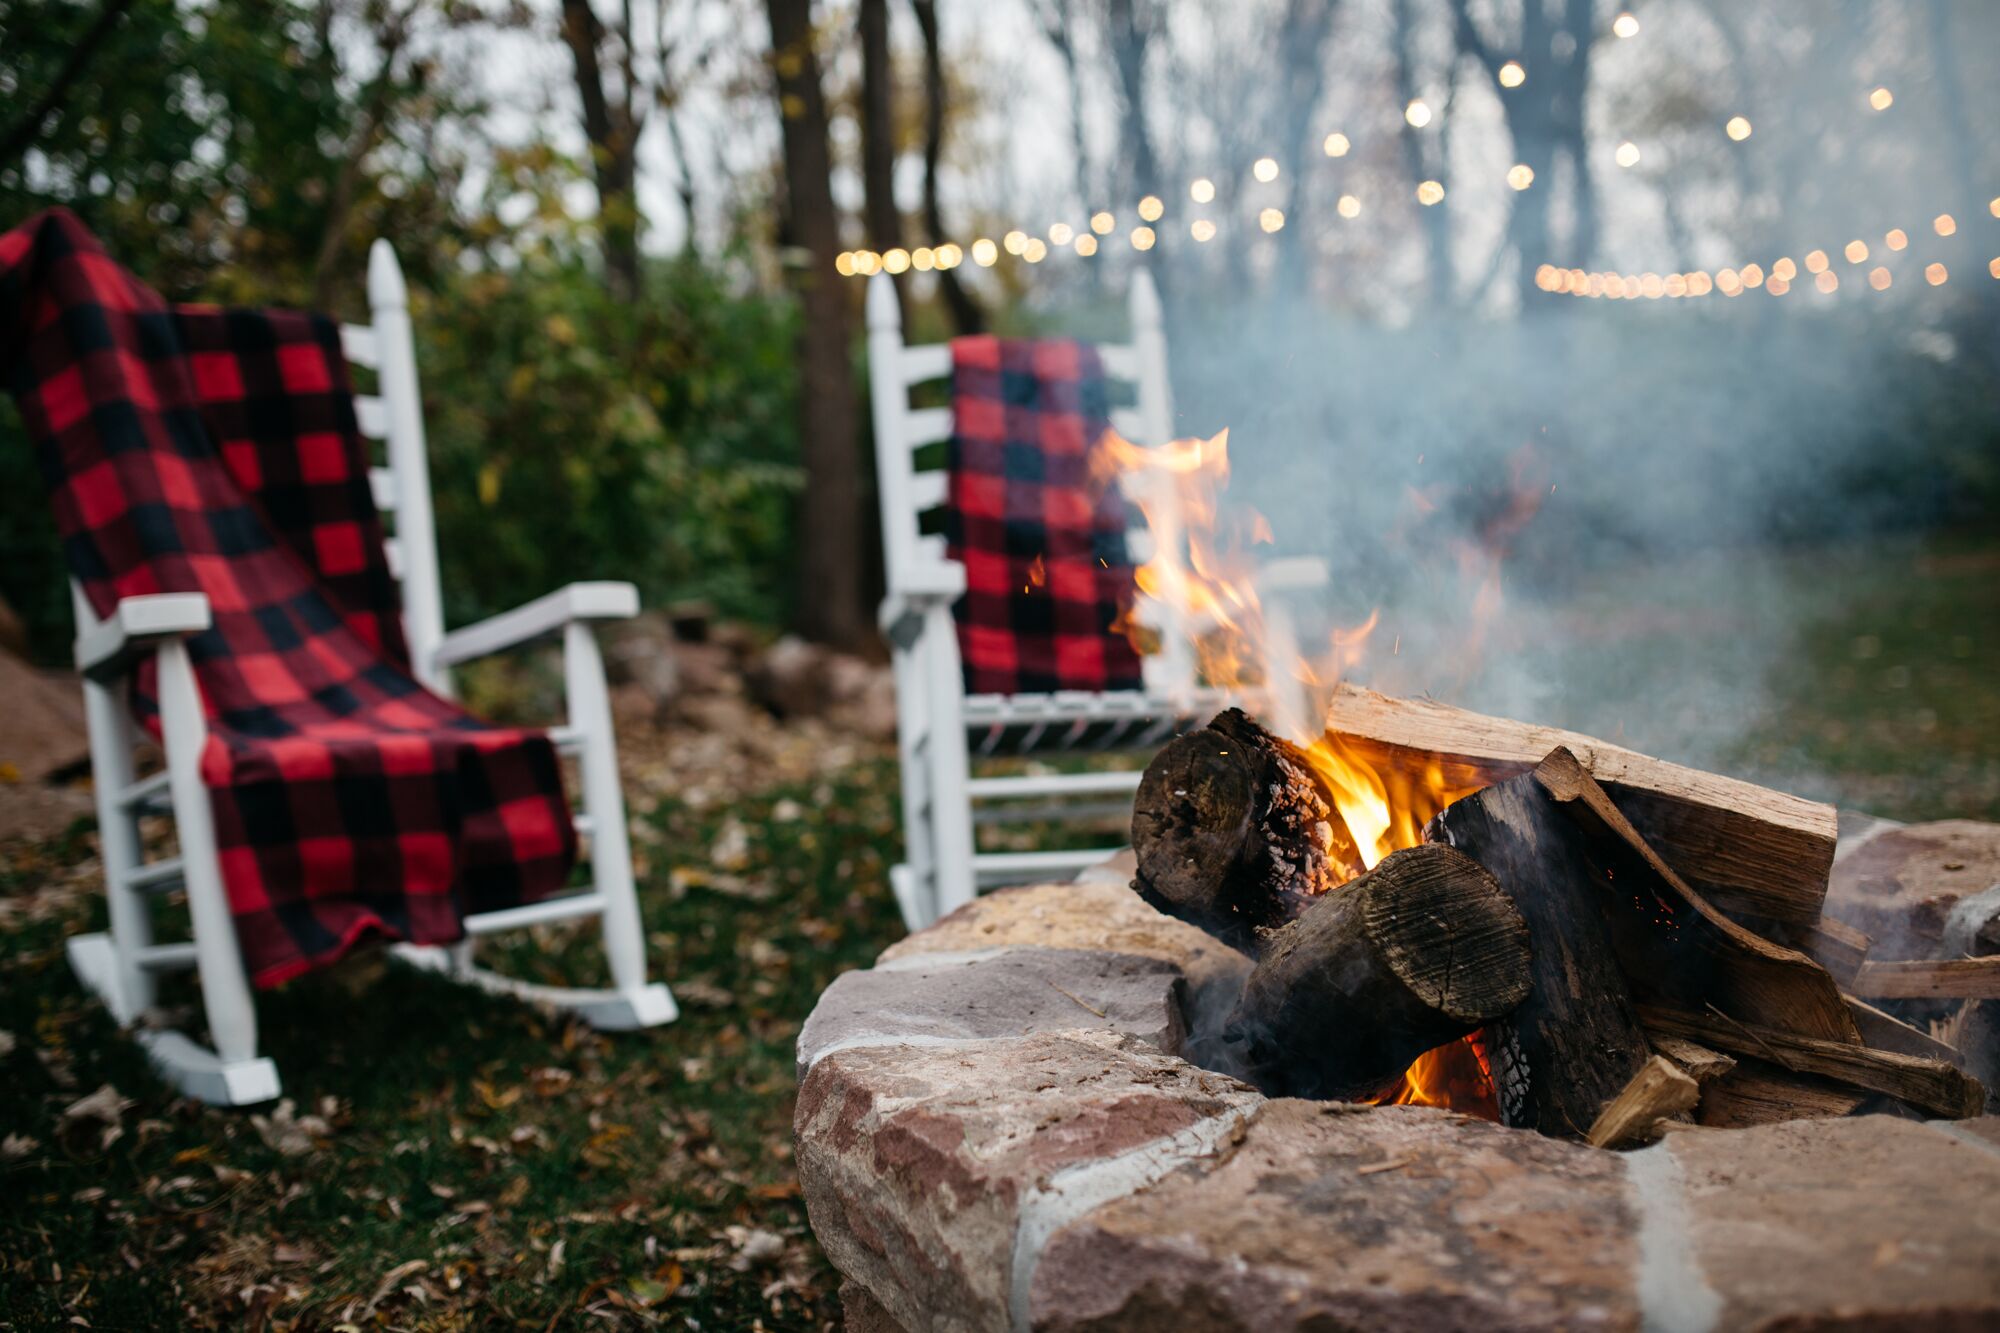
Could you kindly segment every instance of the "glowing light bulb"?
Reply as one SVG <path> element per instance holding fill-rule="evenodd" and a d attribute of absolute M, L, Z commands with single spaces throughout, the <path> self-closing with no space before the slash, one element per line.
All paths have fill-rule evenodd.
<path fill-rule="evenodd" d="M 881 256 L 873 251 L 864 250 L 856 253 L 856 272 L 863 276 L 871 276 L 882 271 L 883 265 Z"/>
<path fill-rule="evenodd" d="M 1714 287 L 1714 282 L 1706 272 L 1698 271 L 1688 276 L 1688 290 L 1690 296 L 1705 296 L 1711 293 Z"/>
<path fill-rule="evenodd" d="M 1805 266 L 1809 272 L 1817 274 L 1827 269 L 1829 265 L 1828 257 L 1823 250 L 1815 249 L 1807 254 L 1805 260 Z"/>
<path fill-rule="evenodd" d="M 1048 241 L 1055 246 L 1059 247 L 1068 245 L 1074 234 L 1073 230 L 1068 224 L 1059 222 L 1050 227 L 1048 233 Z"/>
<path fill-rule="evenodd" d="M 1155 245 L 1156 235 L 1152 228 L 1145 226 L 1134 227 L 1130 234 L 1130 242 L 1135 250 L 1143 251 L 1150 250 Z"/>
<path fill-rule="evenodd" d="M 1832 293 L 1839 287 L 1839 280 L 1837 274 L 1829 269 L 1819 273 L 1815 279 L 1815 285 L 1821 293 Z"/>
<path fill-rule="evenodd" d="M 1525 164 L 1516 164 L 1509 169 L 1506 175 L 1506 180 L 1509 186 L 1517 191 L 1523 191 L 1530 187 L 1535 178 L 1533 170 Z"/>
<path fill-rule="evenodd" d="M 1935 286 L 1943 285 L 1948 279 L 1948 273 L 1945 264 L 1934 262 L 1926 267 L 1925 272 L 1926 279 L 1929 284 Z"/>
<path fill-rule="evenodd" d="M 964 250 L 955 243 L 948 243 L 935 251 L 937 267 L 944 270 L 954 269 L 962 264 L 964 257 Z"/>
<path fill-rule="evenodd" d="M 1753 132 L 1752 124 L 1746 117 L 1738 115 L 1730 118 L 1725 125 L 1725 132 L 1731 140 L 1740 142 L 1750 137 Z"/>
<path fill-rule="evenodd" d="M 911 252 L 910 261 L 912 269 L 921 272 L 930 271 L 935 265 L 935 253 L 930 247 L 918 247 Z"/>
<path fill-rule="evenodd" d="M 1937 216 L 1934 220 L 1933 224 L 1936 234 L 1941 237 L 1947 237 L 1955 234 L 1957 229 L 1955 220 L 1952 215 L 1945 213 Z"/>
<path fill-rule="evenodd" d="M 1215 196 L 1215 188 L 1213 182 L 1206 178 L 1198 178 L 1191 183 L 1189 192 L 1191 198 L 1194 202 L 1203 204 L 1211 202 Z"/>
<path fill-rule="evenodd" d="M 1883 111 L 1889 108 L 1894 102 L 1893 94 L 1885 87 L 1878 86 L 1868 94 L 1868 101 L 1871 108 L 1876 111 Z"/>
<path fill-rule="evenodd" d="M 1047 245 L 1039 238 L 1029 238 L 1023 249 L 1021 257 L 1030 264 L 1040 263 L 1048 254 Z"/>
<path fill-rule="evenodd" d="M 974 261 L 980 267 L 990 267 L 997 261 L 998 247 L 990 238 L 979 238 L 974 243 L 970 252 Z"/>
<path fill-rule="evenodd" d="M 1408 124 L 1414 128 L 1422 129 L 1432 121 L 1432 111 L 1423 99 L 1419 98 L 1410 101 L 1406 107 L 1404 115 Z"/>
<path fill-rule="evenodd" d="M 1649 272 L 1641 277 L 1641 294 L 1648 299 L 1658 299 L 1665 293 L 1665 285 L 1661 276 L 1655 273 Z"/>
<path fill-rule="evenodd" d="M 1629 12 L 1622 12 L 1613 21 L 1612 30 L 1615 35 L 1622 39 L 1628 39 L 1637 35 L 1641 29 L 1637 18 Z"/>
<path fill-rule="evenodd" d="M 1989 202 L 1989 211 L 1995 218 L 2000 218 L 2000 197 L 1996 197 Z"/>
<path fill-rule="evenodd" d="M 897 246 L 882 254 L 883 269 L 891 275 L 899 275 L 910 268 L 912 260 L 909 252 Z"/>
<path fill-rule="evenodd" d="M 1216 233 L 1215 223 L 1207 219 L 1196 219 L 1190 225 L 1190 234 L 1197 243 L 1204 243 L 1212 239 Z"/>
<path fill-rule="evenodd" d="M 1139 201 L 1137 208 L 1140 217 L 1147 222 L 1153 222 L 1159 220 L 1164 211 L 1164 206 L 1161 200 L 1155 196 L 1148 195 Z"/>
<path fill-rule="evenodd" d="M 1989 262 L 1989 272 L 1995 279 L 2000 279 L 2000 256 Z"/>
<path fill-rule="evenodd" d="M 1667 275 L 1664 284 L 1665 294 L 1668 298 L 1677 299 L 1684 297 L 1687 293 L 1687 282 L 1685 276 L 1680 274 Z"/>
<path fill-rule="evenodd" d="M 1537 268 L 1535 275 L 1535 283 L 1541 290 L 1548 291 L 1554 290 L 1555 284 L 1555 271 L 1551 265 L 1544 263 Z"/>
<path fill-rule="evenodd" d="M 1101 236 L 1109 235 L 1115 228 L 1116 223 L 1114 215 L 1107 211 L 1100 211 L 1092 215 L 1090 222 L 1091 230 Z"/>
<path fill-rule="evenodd" d="M 1783 257 L 1774 263 L 1771 271 L 1772 275 L 1788 282 L 1796 278 L 1797 272 L 1797 265 L 1788 257 Z"/>
<path fill-rule="evenodd" d="M 1003 236 L 1003 244 L 1006 251 L 1010 254 L 1019 256 L 1024 253 L 1029 239 L 1025 232 L 1018 230 L 1010 230 Z"/>
<path fill-rule="evenodd" d="M 1892 275 L 1886 267 L 1878 266 L 1869 273 L 1869 284 L 1875 290 L 1880 291 L 1888 289 L 1892 283 Z"/>
<path fill-rule="evenodd" d="M 852 252 L 843 251 L 836 257 L 835 264 L 836 272 L 843 277 L 852 276 L 856 273 L 854 257 Z"/>
<path fill-rule="evenodd" d="M 1754 289 L 1764 284 L 1765 280 L 1764 272 L 1759 265 L 1752 263 L 1739 270 L 1739 277 L 1744 287 Z M 1789 275 L 1775 275 L 1775 268 L 1773 281 L 1782 282 L 1789 282 Z"/>
<path fill-rule="evenodd" d="M 1741 281 L 1734 270 L 1726 268 L 1717 273 L 1715 277 L 1716 286 L 1725 296 L 1732 297 L 1739 295 L 1743 289 Z"/>
<path fill-rule="evenodd" d="M 1359 216 L 1362 210 L 1361 202 L 1355 195 L 1345 194 L 1339 197 L 1336 206 L 1337 213 L 1344 219 L 1353 219 Z"/>
<path fill-rule="evenodd" d="M 1258 158 L 1253 164 L 1252 173 L 1257 182 L 1269 183 L 1275 180 L 1279 174 L 1279 167 L 1275 159 L 1268 157 Z"/>
<path fill-rule="evenodd" d="M 1432 206 L 1442 201 L 1445 195 L 1444 187 L 1436 180 L 1425 180 L 1417 187 L 1416 196 L 1420 204 L 1427 207 Z"/>
<path fill-rule="evenodd" d="M 1791 287 L 1788 280 L 1776 277 L 1772 277 L 1766 285 L 1766 289 L 1771 296 L 1781 296 L 1787 293 Z"/>
<path fill-rule="evenodd" d="M 1285 223 L 1285 216 L 1282 211 L 1274 207 L 1267 207 L 1259 212 L 1259 226 L 1265 233 L 1274 233 L 1282 229 Z"/>
<path fill-rule="evenodd" d="M 1327 135 L 1323 143 L 1323 151 L 1326 156 L 1335 158 L 1344 156 L 1351 150 L 1351 143 L 1347 136 L 1338 132 L 1334 132 Z M 1995 214 L 2000 217 L 2000 211 Z M 2000 205 L 2000 200 L 1995 202 Z"/>
<path fill-rule="evenodd" d="M 1526 76 L 1524 68 L 1518 61 L 1510 60 L 1501 66 L 1497 75 L 1499 83 L 1506 88 L 1515 88 L 1521 86 L 1525 81 Z"/>
<path fill-rule="evenodd" d="M 1857 264 L 1861 263 L 1869 257 L 1869 250 L 1865 242 L 1857 238 L 1847 244 L 1844 250 L 1845 257 L 1850 263 Z"/>
<path fill-rule="evenodd" d="M 1893 251 L 1902 251 L 1908 245 L 1908 237 L 1901 228 L 1889 230 L 1885 237 L 1885 244 Z"/>
<path fill-rule="evenodd" d="M 1099 244 L 1095 235 L 1087 232 L 1075 236 L 1074 247 L 1077 254 L 1085 258 L 1093 256 L 1098 252 Z"/>
<path fill-rule="evenodd" d="M 1641 152 L 1636 144 L 1628 140 L 1620 144 L 1616 150 L 1614 155 L 1616 163 L 1623 168 L 1630 168 L 1636 165 L 1641 159 Z"/>

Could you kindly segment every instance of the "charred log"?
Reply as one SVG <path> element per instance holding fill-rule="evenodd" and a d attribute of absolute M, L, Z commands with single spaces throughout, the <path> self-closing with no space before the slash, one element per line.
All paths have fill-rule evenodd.
<path fill-rule="evenodd" d="M 1248 1043 L 1252 1065 L 1267 1090 L 1314 1097 L 1361 1097 L 1380 1091 L 1425 1052 L 1474 1031 L 1512 1011 L 1529 995 L 1530 978 L 1529 930 L 1521 914 L 1489 873 L 1471 858 L 1443 846 L 1421 846 L 1393 853 L 1371 871 L 1315 900 L 1298 918 L 1272 935 L 1229 1023 L 1228 1034 Z"/>

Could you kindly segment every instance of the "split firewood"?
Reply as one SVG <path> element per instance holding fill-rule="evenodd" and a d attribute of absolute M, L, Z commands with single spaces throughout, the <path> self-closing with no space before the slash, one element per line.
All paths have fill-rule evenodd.
<path fill-rule="evenodd" d="M 2000 999 L 2000 954 L 1980 957 L 1938 960 L 1865 962 L 1848 988 L 1854 995 L 1870 998 L 1909 999 L 1952 998 L 1978 1000 Z"/>
<path fill-rule="evenodd" d="M 1656 1053 L 1604 1108 L 1585 1137 L 1592 1147 L 1608 1148 L 1643 1138 L 1652 1133 L 1660 1121 L 1693 1110 L 1700 1098 L 1700 1088 L 1696 1079 L 1669 1060 Z"/>
<path fill-rule="evenodd" d="M 1729 1073 L 1738 1064 L 1732 1057 L 1710 1049 L 1690 1040 L 1656 1034 L 1648 1037 L 1657 1055 L 1666 1057 L 1690 1076 L 1700 1085 L 1705 1085 Z"/>
<path fill-rule="evenodd" d="M 1964 1054 L 1958 1048 L 1860 1000 L 1849 996 L 1847 1004 L 1866 1046 L 1912 1056 L 1943 1061 L 1978 1077 Z"/>
<path fill-rule="evenodd" d="M 1528 924 L 1533 984 L 1529 997 L 1512 1014 L 1488 1027 L 1486 1039 L 1502 1123 L 1571 1139 L 1583 1138 L 1605 1104 L 1618 1094 L 1646 1062 L 1651 1052 L 1638 1022 L 1630 990 L 1613 949 L 1599 899 L 1601 895 L 1585 834 L 1529 772 L 1457 801 L 1438 814 L 1424 830 L 1425 840 L 1455 847 L 1489 869 Z"/>
<path fill-rule="evenodd" d="M 1837 834 L 1834 809 L 1737 780 L 1668 763 L 1576 733 L 1485 716 L 1426 700 L 1399 700 L 1345 684 L 1334 694 L 1324 729 L 1350 752 L 1380 768 L 1420 770 L 1434 763 L 1449 787 L 1475 790 L 1528 772 L 1558 745 L 1571 749 L 1660 854 L 1718 907 L 1780 921 L 1809 923 L 1819 919 Z"/>
<path fill-rule="evenodd" d="M 1855 1114 L 1873 1095 L 1814 1075 L 1793 1072 L 1760 1059 L 1745 1057 L 1727 1074 L 1703 1086 L 1695 1114 L 1696 1124 L 1707 1129 L 1737 1129 L 1801 1119 L 1837 1118 Z"/>
<path fill-rule="evenodd" d="M 1853 1087 L 1884 1094 L 1948 1119 L 1965 1118 L 1979 1114 L 1986 1100 L 1983 1085 L 1948 1062 L 1807 1037 L 1734 1018 L 1718 1012 L 1696 1014 L 1645 1005 L 1639 1013 L 1647 1031 L 1686 1038 L 1742 1056 L 1760 1057 L 1792 1072 L 1814 1075 Z"/>
<path fill-rule="evenodd" d="M 1243 949 L 1255 951 L 1258 934 L 1283 926 L 1344 878 L 1343 860 L 1352 853 L 1342 821 L 1304 752 L 1230 708 L 1202 728 L 1171 740 L 1148 765 L 1134 798 L 1132 841 L 1139 868 L 1135 888 L 1155 906 Z"/>
<path fill-rule="evenodd" d="M 1666 863 L 1568 749 L 1557 746 L 1534 771 L 1534 779 L 1590 836 L 1590 855 L 1602 872 L 1596 881 L 1623 969 L 1635 992 L 1642 1000 L 1689 1008 L 1715 1005 L 1727 1012 L 1754 1014 L 1762 1024 L 1815 1038 L 1858 1043 L 1861 1037 L 1831 974 L 1805 955 L 1762 939 L 1717 911 Z"/>
<path fill-rule="evenodd" d="M 1299 917 L 1272 935 L 1225 1029 L 1232 1038 L 1247 1041 L 1251 1063 L 1265 1087 L 1301 1096 L 1352 1098 L 1379 1092 L 1424 1053 L 1510 1014 L 1529 995 L 1530 935 L 1521 913 L 1483 866 L 1449 847 L 1426 845 L 1394 852 L 1367 873 L 1314 901 Z"/>

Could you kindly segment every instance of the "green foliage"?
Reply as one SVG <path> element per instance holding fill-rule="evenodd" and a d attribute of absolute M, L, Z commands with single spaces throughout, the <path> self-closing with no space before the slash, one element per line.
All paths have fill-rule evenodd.
<path fill-rule="evenodd" d="M 621 578 L 637 582 L 649 605 L 680 597 L 706 597 L 730 615 L 769 620 L 780 612 L 773 589 L 786 586 L 790 515 L 801 480 L 796 461 L 791 307 L 758 297 L 733 294 L 715 272 L 687 259 L 652 265 L 643 302 L 630 307 L 611 300 L 597 275 L 574 260 L 537 261 L 514 273 L 483 273 L 459 279 L 419 303 L 415 314 L 449 615 L 454 623 L 512 606 L 575 578 Z"/>

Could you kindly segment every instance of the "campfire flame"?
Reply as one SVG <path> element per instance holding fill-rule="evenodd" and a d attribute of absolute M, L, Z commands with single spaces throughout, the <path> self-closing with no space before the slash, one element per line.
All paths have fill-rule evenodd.
<path fill-rule="evenodd" d="M 1261 686 L 1268 639 L 1251 551 L 1274 540 L 1268 522 L 1248 506 L 1222 504 L 1229 477 L 1228 431 L 1207 438 L 1180 439 L 1158 447 L 1141 446 L 1107 430 L 1091 454 L 1091 476 L 1098 485 L 1119 484 L 1143 515 L 1152 550 L 1134 576 L 1141 596 L 1114 626 L 1143 654 L 1169 650 L 1153 618 L 1161 607 L 1195 630 L 1195 664 L 1202 682 L 1224 690 Z M 1352 856 L 1340 866 L 1336 884 L 1347 883 L 1394 851 L 1419 844 L 1423 826 L 1444 807 L 1477 789 L 1452 783 L 1436 763 L 1417 769 L 1380 766 L 1344 738 L 1307 726 L 1308 734 L 1294 735 L 1327 787 L 1349 837 L 1332 839 L 1335 852 Z M 1512 483 L 1504 506 L 1477 526 L 1476 537 L 1455 540 L 1447 547 L 1472 593 L 1468 660 L 1472 659 L 1501 604 L 1500 563 L 1509 543 L 1536 512 L 1543 489 L 1532 473 L 1533 455 L 1524 448 L 1511 459 Z M 1422 1055 L 1396 1084 L 1373 1099 L 1379 1103 L 1432 1105 L 1498 1119 L 1489 1062 L 1477 1034 Z M 1338 682 L 1363 662 L 1383 618 L 1379 606 L 1357 625 L 1334 629 L 1323 654 L 1299 657 L 1288 669 L 1314 693 L 1312 716 L 1320 716 Z M 1438 508 L 1433 495 L 1412 492 L 1419 518 Z"/>

